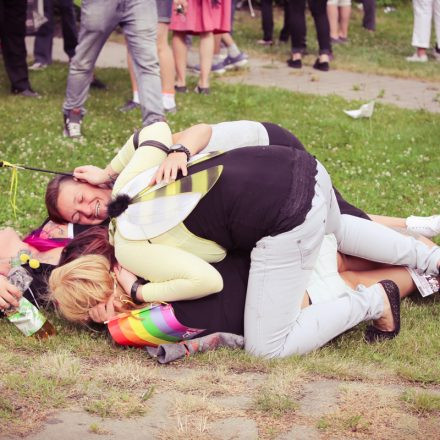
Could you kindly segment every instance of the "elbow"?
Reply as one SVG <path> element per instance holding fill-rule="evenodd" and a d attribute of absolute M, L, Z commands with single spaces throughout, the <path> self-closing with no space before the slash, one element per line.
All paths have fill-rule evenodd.
<path fill-rule="evenodd" d="M 220 273 L 216 270 L 215 269 L 215 273 L 211 280 L 209 288 L 211 294 L 212 293 L 217 293 L 223 290 L 223 279 Z"/>

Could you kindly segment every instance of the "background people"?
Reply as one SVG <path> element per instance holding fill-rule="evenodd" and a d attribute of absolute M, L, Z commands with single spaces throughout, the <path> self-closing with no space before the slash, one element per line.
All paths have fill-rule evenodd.
<path fill-rule="evenodd" d="M 27 55 L 25 43 L 26 27 L 26 16 L 27 0 L 0 0 L 0 40 L 5 68 L 7 74 L 11 84 L 11 92 L 20 96 L 36 98 L 41 96 L 33 90 L 30 84 L 28 73 L 28 68 L 26 58 Z"/>
<path fill-rule="evenodd" d="M 67 80 L 66 97 L 63 105 L 64 123 L 64 135 L 73 138 L 81 136 L 81 125 L 85 109 L 84 105 L 86 101 L 90 84 L 92 80 L 94 65 L 104 43 L 117 25 L 121 25 L 125 35 L 129 51 L 133 59 L 139 94 L 143 125 L 147 125 L 164 119 L 156 41 L 157 13 L 155 0 L 128 0 L 122 4 L 116 0 L 89 0 L 81 2 L 81 23 L 79 43 L 76 49 L 76 53 L 70 64 L 69 75 Z"/>
<path fill-rule="evenodd" d="M 54 6 L 55 0 L 44 0 L 44 14 L 48 21 L 39 28 L 35 36 L 34 49 L 34 63 L 28 68 L 31 70 L 38 70 L 43 69 L 52 63 L 52 47 L 55 28 L 54 11 Z M 75 51 L 78 41 L 76 22 L 73 0 L 58 0 L 57 3 L 61 18 L 62 31 L 64 44 L 64 51 L 70 60 L 75 55 Z"/>
<path fill-rule="evenodd" d="M 413 0 L 414 22 L 412 40 L 412 46 L 416 47 L 416 52 L 411 56 L 407 57 L 406 60 L 410 62 L 428 62 L 427 50 L 430 48 L 430 43 L 432 20 L 434 20 L 434 24 L 436 37 L 436 45 L 433 54 L 436 59 L 440 61 L 440 0 Z"/>

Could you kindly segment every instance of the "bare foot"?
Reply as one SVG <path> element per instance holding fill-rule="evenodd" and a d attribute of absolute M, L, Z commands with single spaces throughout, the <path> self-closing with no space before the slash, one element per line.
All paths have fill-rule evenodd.
<path fill-rule="evenodd" d="M 382 315 L 378 320 L 373 321 L 373 325 L 378 329 L 382 331 L 392 331 L 395 329 L 395 325 L 388 296 L 386 294 L 384 288 L 380 286 L 384 300 L 384 310 Z"/>

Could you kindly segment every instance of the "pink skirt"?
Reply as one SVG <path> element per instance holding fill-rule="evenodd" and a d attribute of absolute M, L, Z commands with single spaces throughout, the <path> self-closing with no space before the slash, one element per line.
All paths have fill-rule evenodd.
<path fill-rule="evenodd" d="M 207 32 L 222 33 L 230 32 L 231 28 L 231 0 L 220 0 L 216 1 L 208 0 L 188 0 L 188 5 L 186 15 L 181 14 L 177 14 L 174 7 L 173 8 L 170 26 L 170 30 L 194 34 L 198 34 Z"/>

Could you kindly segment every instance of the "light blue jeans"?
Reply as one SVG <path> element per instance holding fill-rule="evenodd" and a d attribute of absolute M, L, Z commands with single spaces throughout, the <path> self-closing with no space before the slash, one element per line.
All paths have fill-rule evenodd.
<path fill-rule="evenodd" d="M 318 174 L 312 206 L 303 224 L 287 232 L 274 236 L 268 236 L 261 239 L 252 251 L 244 320 L 245 349 L 258 356 L 273 357 L 283 357 L 295 354 L 304 354 L 318 348 L 345 331 L 365 320 L 376 319 L 382 315 L 384 307 L 382 289 L 378 284 L 354 293 L 349 293 L 335 300 L 313 305 L 301 310 L 301 304 L 311 272 L 315 264 L 323 238 L 325 233 L 335 233 L 339 250 L 344 253 L 390 264 L 405 265 L 438 275 L 438 264 L 440 260 L 440 250 L 438 246 L 431 249 L 419 241 L 373 222 L 340 213 L 329 175 L 323 166 L 318 163 Z"/>
<path fill-rule="evenodd" d="M 64 113 L 79 107 L 83 115 L 85 111 L 84 105 L 88 95 L 89 87 L 93 77 L 93 72 L 97 58 L 104 44 L 117 25 L 121 26 L 125 35 L 128 49 L 133 61 L 138 88 L 142 114 L 143 125 L 148 125 L 155 122 L 164 120 L 164 115 L 161 92 L 161 84 L 157 54 L 156 38 L 157 20 L 156 0 L 83 0 L 81 7 L 81 23 L 79 35 L 79 40 L 75 55 L 71 62 L 67 82 L 66 96 L 63 107 Z"/>

